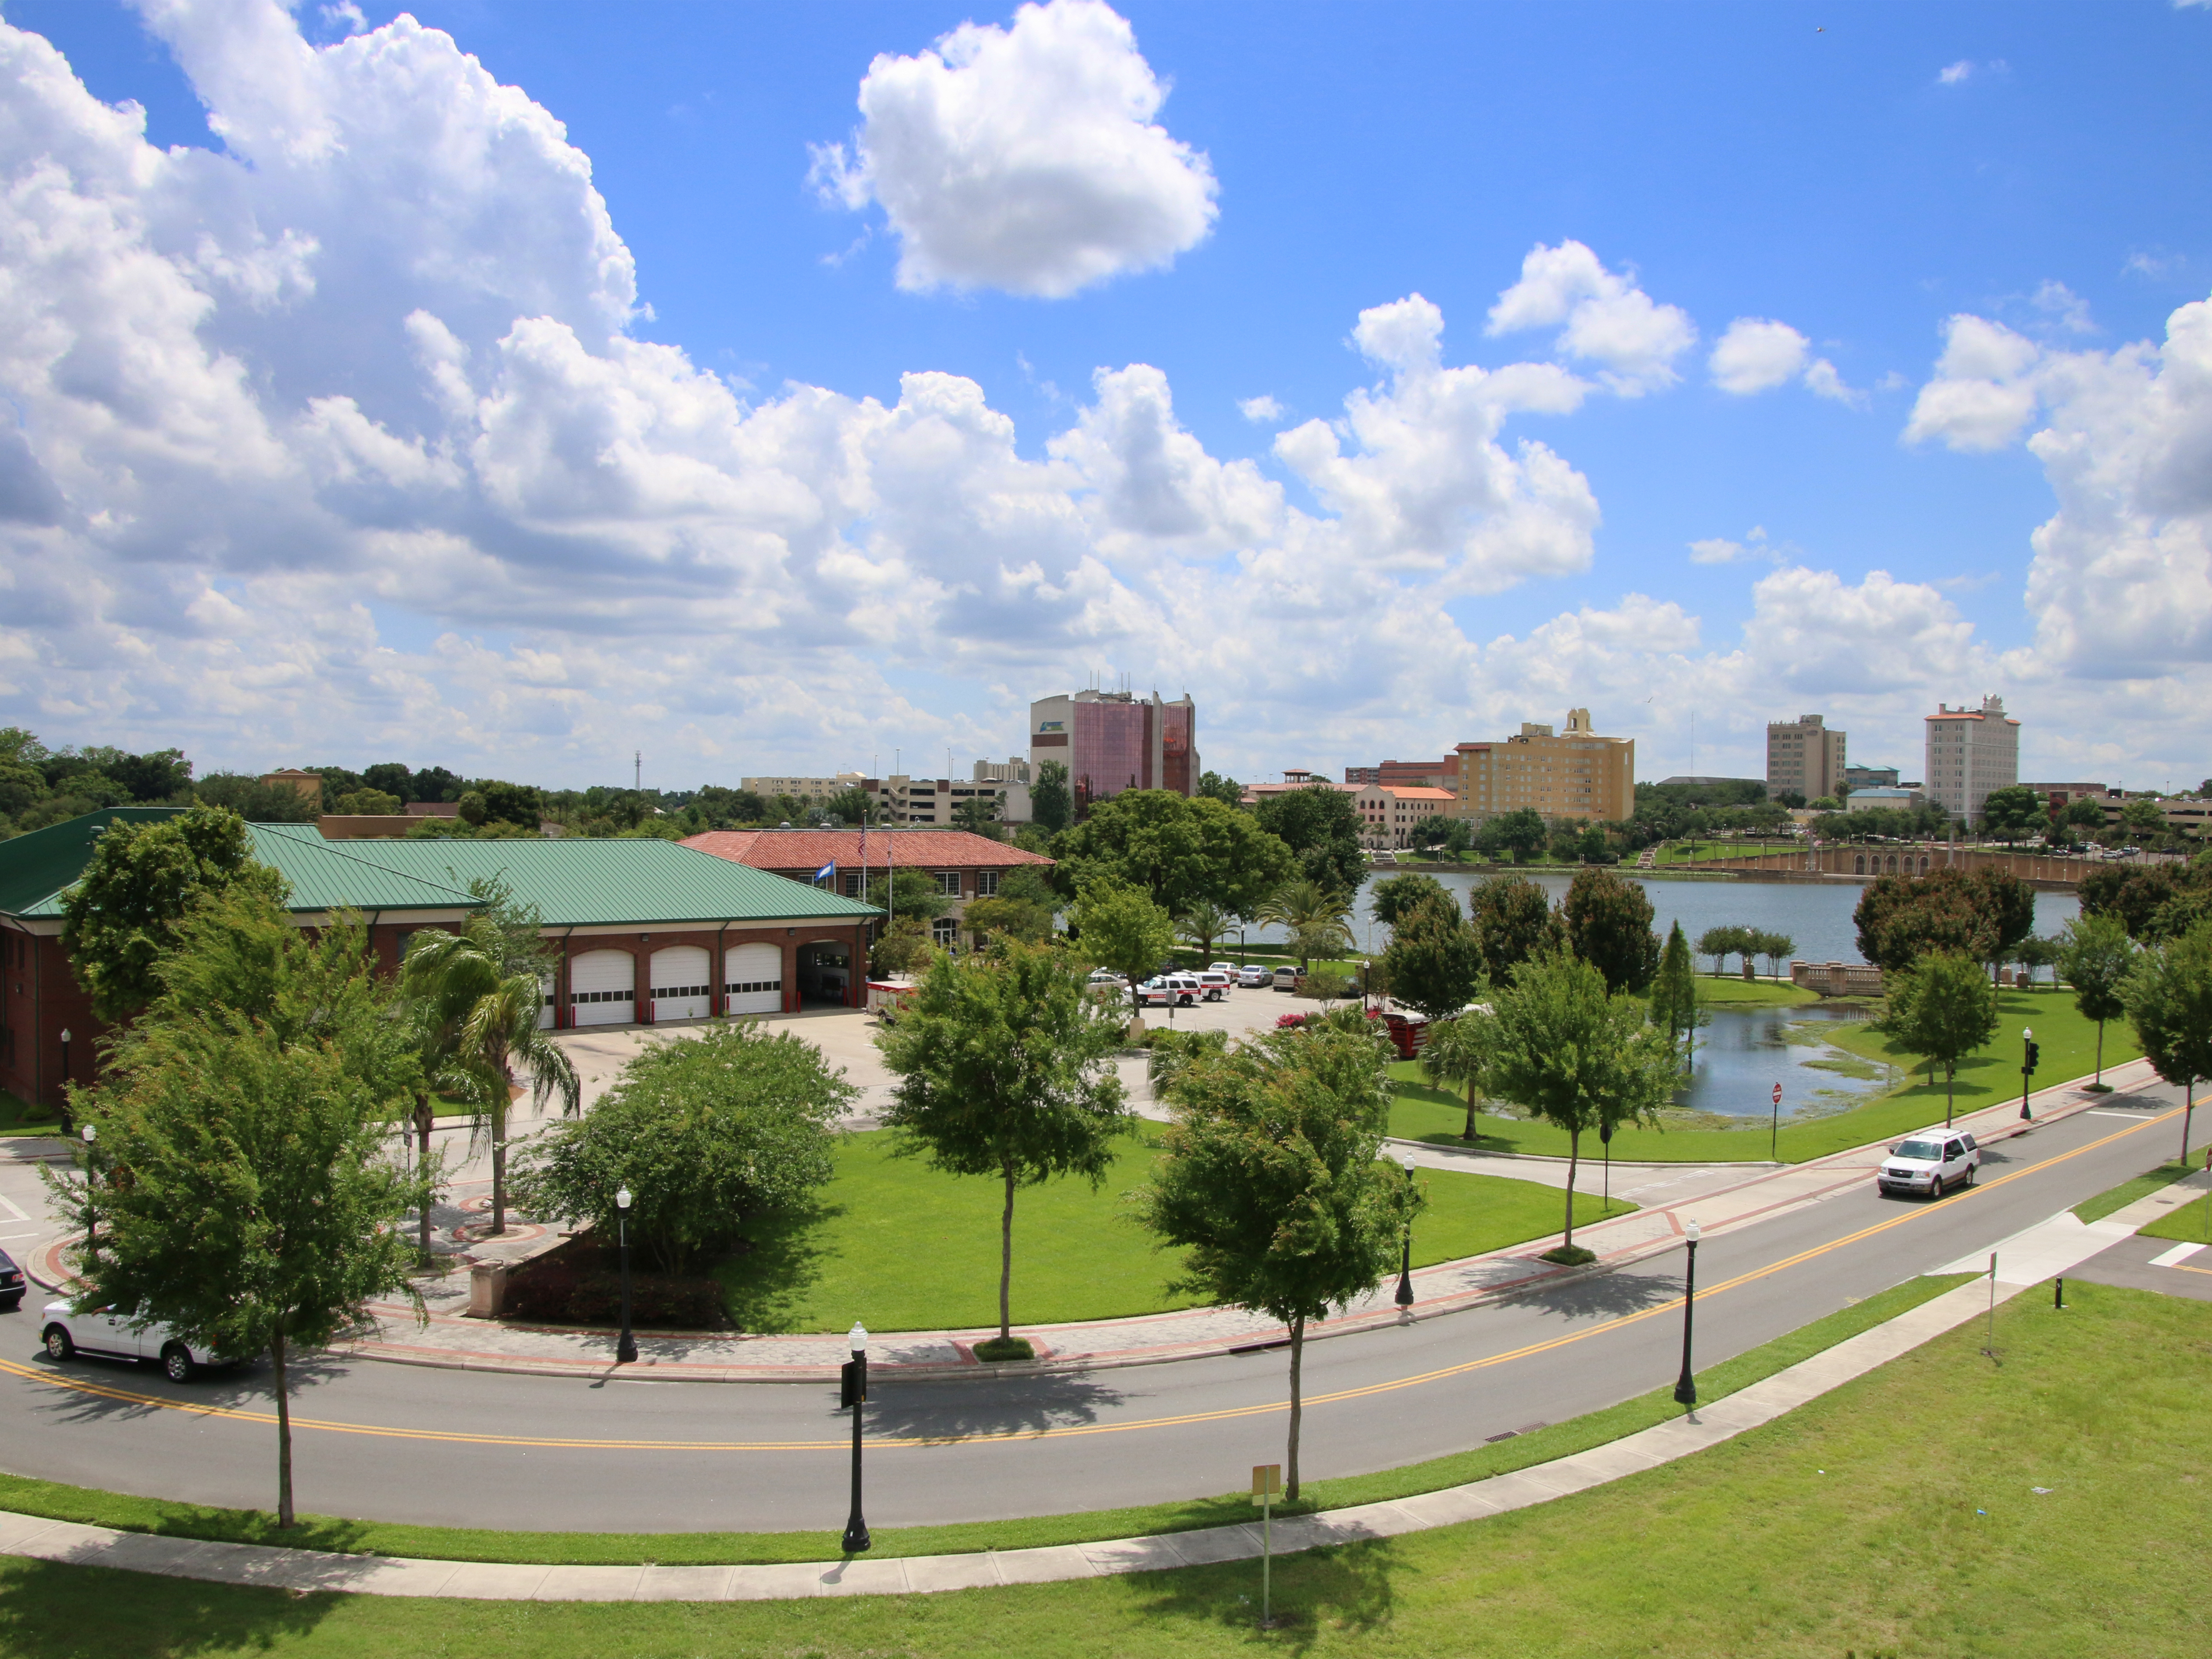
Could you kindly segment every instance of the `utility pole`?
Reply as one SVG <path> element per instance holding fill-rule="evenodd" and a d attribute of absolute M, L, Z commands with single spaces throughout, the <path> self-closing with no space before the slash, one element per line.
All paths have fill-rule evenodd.
<path fill-rule="evenodd" d="M 634 752 L 634 789 L 641 790 L 641 749 Z"/>

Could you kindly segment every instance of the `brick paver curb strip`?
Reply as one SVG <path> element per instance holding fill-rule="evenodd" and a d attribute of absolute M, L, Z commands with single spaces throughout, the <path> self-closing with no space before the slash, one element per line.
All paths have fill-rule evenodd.
<path fill-rule="evenodd" d="M 492 1564 L 326 1553 L 255 1545 L 170 1539 L 0 1511 L 0 1554 L 274 1589 L 416 1597 L 550 1601 L 763 1601 L 859 1594 L 911 1594 L 1084 1578 L 1252 1559 L 1261 1553 L 1259 1528 L 1247 1524 L 1074 1545 L 963 1554 L 761 1565 L 686 1566 Z M 1974 1318 L 1989 1306 L 1990 1287 L 1984 1282 L 1965 1285 L 1690 1414 L 1572 1455 L 1473 1483 L 1408 1498 L 1287 1519 L 1273 1526 L 1273 1550 L 1281 1554 L 1432 1528 L 1531 1506 L 1667 1463 L 1765 1424 Z M 2120 1218 L 2074 1230 L 2094 1255 Z M 2028 1286 L 2003 1279 L 2001 1258 L 1998 1299 L 2006 1301 Z M 2052 1255 L 2049 1245 L 2028 1252 L 2042 1266 Z"/>

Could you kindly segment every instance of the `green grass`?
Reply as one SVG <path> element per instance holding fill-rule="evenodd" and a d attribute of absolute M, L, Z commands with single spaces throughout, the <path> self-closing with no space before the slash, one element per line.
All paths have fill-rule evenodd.
<path fill-rule="evenodd" d="M 0 1135 L 30 1135 L 57 1134 L 61 1131 L 58 1115 L 53 1108 L 34 1107 L 9 1091 L 0 1091 Z"/>
<path fill-rule="evenodd" d="M 2073 1208 L 2072 1214 L 2086 1224 L 2099 1220 L 2186 1176 L 2190 1170 L 2176 1162 L 2171 1161 L 2118 1185 Z"/>
<path fill-rule="evenodd" d="M 2021 1027 L 2033 1025 L 2042 1049 L 2037 1082 L 2039 1088 L 2087 1074 L 2094 1066 L 2096 1026 L 2076 1012 L 2071 997 L 2049 991 L 1999 991 L 1999 1035 L 1988 1048 L 1967 1058 L 1958 1073 L 1956 1111 L 1961 1115 L 2019 1097 Z M 1792 1164 L 1894 1138 L 1945 1119 L 1945 1089 L 1940 1073 L 1932 1086 L 1923 1073 L 1896 1089 L 1850 1110 L 1781 1127 L 1773 1156 Z M 1741 1129 L 1624 1130 L 1615 1134 L 1612 1151 L 1617 1159 L 1642 1162 L 1763 1162 L 1769 1158 L 1769 1129 L 1755 1122 Z M 1457 1145 L 1465 1119 L 1464 1097 L 1426 1086 L 1413 1062 L 1391 1068 L 1401 1086 L 1392 1115 L 1392 1133 L 1406 1138 Z M 1478 1120 L 1478 1144 L 1488 1150 L 1565 1156 L 1569 1138 L 1547 1124 L 1484 1114 Z M 1865 1059 L 1911 1068 L 1914 1058 L 1896 1049 L 1869 1023 L 1838 1022 L 1827 1035 L 1834 1046 Z M 2140 1055 L 2131 1030 L 2116 1021 L 2105 1030 L 2105 1063 L 2107 1069 Z"/>
<path fill-rule="evenodd" d="M 836 1153 L 836 1175 L 813 1206 L 783 1218 L 760 1218 L 749 1224 L 757 1248 L 717 1269 L 738 1327 L 750 1331 L 840 1331 L 858 1319 L 874 1331 L 970 1328 L 996 1322 L 1001 1190 L 995 1180 L 940 1175 L 918 1158 L 895 1158 L 892 1132 L 874 1130 L 845 1138 Z M 1169 1294 L 1164 1283 L 1178 1270 L 1178 1256 L 1158 1251 L 1128 1213 L 1124 1195 L 1147 1178 L 1163 1126 L 1145 1122 L 1132 1132 L 1099 1191 L 1076 1179 L 1018 1189 L 1015 1203 L 1012 1311 L 1022 1327 L 1154 1312 L 1194 1305 L 1200 1298 Z M 1534 1182 L 1454 1172 L 1423 1171 L 1431 1205 L 1414 1229 L 1417 1266 L 1476 1255 L 1557 1231 L 1564 1222 L 1565 1194 Z M 1616 1200 L 1609 1212 L 1589 1194 L 1577 1197 L 1577 1225 L 1632 1208 Z"/>
<path fill-rule="evenodd" d="M 1273 1574 L 1279 1629 L 1256 1632 L 1259 1567 L 1251 1562 L 984 1591 L 721 1605 L 427 1601 L 280 1592 L 16 1560 L 0 1567 L 0 1648 L 21 1659 L 113 1654 L 307 1656 L 325 1659 L 428 1654 L 591 1659 L 610 1653 L 824 1659 L 972 1659 L 978 1652 L 1073 1659 L 1138 1655 L 1191 1659 L 1261 1651 L 1364 1659 L 1608 1659 L 1630 1653 L 1678 1659 L 1922 1659 L 1922 1656 L 2186 1656 L 2212 1645 L 2212 1614 L 2201 1591 L 2212 1423 L 2202 1408 L 2202 1355 L 2212 1338 L 2212 1305 L 2082 1283 L 2062 1312 L 2030 1296 L 1999 1310 L 1996 1362 L 1982 1357 L 1979 1324 L 1955 1330 L 1777 1421 L 1694 1455 L 1556 1502 L 1475 1522 L 1279 1559 Z"/>
<path fill-rule="evenodd" d="M 599 1565 L 769 1563 L 835 1559 L 840 1545 L 835 1532 L 641 1534 L 537 1533 L 427 1527 L 304 1516 L 290 1532 L 279 1532 L 268 1512 L 185 1504 L 0 1474 L 0 1510 L 167 1536 L 444 1559 Z M 1399 1468 L 1308 1485 L 1297 1504 L 1279 1507 L 1279 1516 L 1409 1497 L 1526 1468 L 1609 1443 L 1679 1414 L 1668 1386 L 1600 1411 L 1498 1443 Z M 1237 1523 L 1250 1518 L 1249 1492 L 1196 1500 L 1007 1521 L 874 1530 L 872 1556 L 882 1558 L 1064 1545 Z M 1700 1398 L 1709 1404 L 1915 1307 L 1974 1276 L 1913 1279 L 1696 1374 Z"/>
<path fill-rule="evenodd" d="M 2172 1210 L 2137 1231 L 2141 1237 L 2181 1242 L 2212 1243 L 2212 1196 L 2199 1196 Z"/>
<path fill-rule="evenodd" d="M 1740 975 L 1699 974 L 1696 982 L 1700 1003 L 1708 1006 L 1790 1006 L 1820 1002 L 1818 994 L 1785 981 L 1767 979 L 1743 980 Z"/>

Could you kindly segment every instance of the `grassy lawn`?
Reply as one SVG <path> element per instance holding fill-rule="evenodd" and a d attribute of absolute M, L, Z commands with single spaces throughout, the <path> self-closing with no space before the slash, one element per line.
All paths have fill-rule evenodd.
<path fill-rule="evenodd" d="M 1956 1110 L 1961 1114 L 2019 1097 L 2020 1029 L 2032 1024 L 2042 1048 L 2038 1087 L 2087 1074 L 2094 1065 L 2097 1029 L 2076 1012 L 2071 996 L 2046 991 L 1998 992 L 1999 1034 L 1990 1045 L 1965 1060 L 1958 1075 Z M 1783 1162 L 1798 1162 L 1895 1137 L 1944 1120 L 1946 1091 L 1940 1074 L 1932 1085 L 1923 1071 L 1915 1079 L 1863 1105 L 1835 1115 L 1781 1127 L 1777 1155 Z M 1741 1129 L 1623 1130 L 1613 1138 L 1613 1155 L 1626 1161 L 1670 1162 L 1764 1161 L 1769 1157 L 1769 1129 L 1755 1123 Z M 1465 1120 L 1464 1097 L 1431 1088 L 1421 1081 L 1415 1063 L 1393 1066 L 1401 1090 L 1392 1114 L 1392 1132 L 1401 1137 L 1457 1144 Z M 1547 1124 L 1483 1114 L 1478 1120 L 1478 1144 L 1489 1150 L 1565 1156 L 1568 1137 Z M 1914 1063 L 1869 1024 L 1838 1023 L 1829 1039 L 1847 1052 L 1907 1067 Z M 2104 1059 L 2108 1068 L 2140 1054 L 2131 1030 L 2123 1022 L 2112 1022 L 2106 1030 Z M 1732 981 L 1700 979 L 1700 988 Z"/>
<path fill-rule="evenodd" d="M 617 1565 L 766 1563 L 832 1559 L 840 1553 L 838 1534 L 833 1532 L 627 1534 L 501 1532 L 302 1516 L 295 1530 L 279 1534 L 269 1513 L 192 1505 L 0 1474 L 0 1508 L 42 1516 L 163 1535 L 443 1559 Z M 1516 1470 L 1609 1443 L 1677 1415 L 1669 1387 L 1503 1442 L 1372 1474 L 1309 1484 L 1297 1505 L 1282 1505 L 1278 1514 L 1300 1513 L 1404 1498 Z M 1249 1496 L 1233 1492 L 1200 1500 L 997 1522 L 875 1530 L 872 1554 L 878 1558 L 1054 1546 L 1238 1523 L 1249 1518 Z M 1696 1375 L 1700 1398 L 1708 1404 L 1904 1312 L 1973 1276 L 1912 1279 Z"/>
<path fill-rule="evenodd" d="M 954 1177 L 933 1171 L 920 1159 L 892 1157 L 892 1133 L 876 1130 L 847 1137 L 837 1152 L 837 1174 L 815 1207 L 787 1218 L 753 1223 L 757 1248 L 718 1269 L 739 1328 L 754 1331 L 836 1331 L 858 1319 L 875 1331 L 966 1328 L 996 1322 L 1001 1190 L 993 1179 Z M 1016 1197 L 1012 1296 L 1017 1323 L 1033 1325 L 1139 1314 L 1193 1305 L 1199 1298 L 1169 1295 L 1164 1284 L 1177 1270 L 1177 1257 L 1156 1251 L 1121 1200 L 1147 1176 L 1163 1125 L 1139 1123 L 1098 1192 L 1078 1179 L 1020 1189 Z M 1453 1172 L 1422 1171 L 1431 1206 L 1414 1228 L 1414 1261 L 1418 1266 L 1471 1255 L 1558 1231 L 1564 1222 L 1564 1194 L 1534 1182 Z M 1617 1200 L 1608 1212 L 1594 1195 L 1581 1196 L 1576 1212 L 1578 1225 L 1634 1207 Z"/>
<path fill-rule="evenodd" d="M 2173 1241 L 2212 1244 L 2212 1195 L 2196 1198 L 2139 1229 L 2139 1236 Z"/>
<path fill-rule="evenodd" d="M 2178 1163 L 2170 1160 L 2154 1169 L 2113 1188 L 2074 1208 L 2072 1212 L 2085 1224 L 2099 1220 L 2181 1178 L 2190 1172 Z"/>
<path fill-rule="evenodd" d="M 276 1592 L 15 1560 L 0 1565 L 0 1647 L 21 1656 L 137 1654 L 597 1656 L 610 1652 L 768 1656 L 1208 1656 L 1267 1650 L 1380 1659 L 1442 1654 L 1560 1659 L 1663 1653 L 1670 1659 L 1840 1659 L 1974 1654 L 2032 1659 L 2202 1654 L 2212 1639 L 2200 1578 L 2212 1421 L 2202 1410 L 2201 1355 L 2212 1337 L 2212 1305 L 2081 1283 L 2062 1313 L 2028 1296 L 1999 1311 L 1996 1362 L 1981 1356 L 1979 1324 L 1959 1329 L 1775 1422 L 1683 1461 L 1528 1510 L 1394 1540 L 1285 1558 L 1273 1571 L 1279 1630 L 1255 1631 L 1258 1571 L 1251 1563 L 944 1595 L 726 1605 L 427 1602 Z M 1912 1432 L 1937 1423 L 1972 1425 L 1971 1432 Z"/>
<path fill-rule="evenodd" d="M 0 1091 L 0 1135 L 31 1135 L 59 1133 L 58 1115 L 52 1108 L 35 1108 L 9 1091 Z"/>
<path fill-rule="evenodd" d="M 1696 981 L 1700 1004 L 1711 1006 L 1784 1006 L 1816 1003 L 1821 1000 L 1817 994 L 1784 981 L 1767 979 L 1744 980 L 1739 975 L 1700 974 Z"/>

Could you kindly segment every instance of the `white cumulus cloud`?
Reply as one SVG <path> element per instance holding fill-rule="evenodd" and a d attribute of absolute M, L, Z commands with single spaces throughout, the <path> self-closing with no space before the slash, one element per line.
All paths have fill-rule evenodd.
<path fill-rule="evenodd" d="M 1126 271 L 1162 268 L 1206 237 L 1217 215 L 1217 184 L 1207 159 L 1154 121 L 1167 92 L 1139 52 L 1130 24 L 1100 0 L 1053 0 L 1020 7 L 1009 27 L 965 23 L 914 57 L 877 56 L 859 90 L 861 125 L 849 144 L 817 147 L 813 175 L 823 190 L 852 208 L 878 202 L 900 241 L 899 284 L 908 289 L 988 287 L 1038 297 L 1061 297 Z"/>
<path fill-rule="evenodd" d="M 2004 447 L 2017 437 L 2034 415 L 2038 402 L 2033 376 L 2043 354 L 2034 342 L 1999 323 L 1963 313 L 1949 318 L 1944 325 L 1945 348 L 1933 377 L 1919 392 L 1903 436 L 1909 444 L 1936 439 L 1957 451 L 1985 452 Z"/>
<path fill-rule="evenodd" d="M 1279 420 L 1285 412 L 1284 405 L 1273 395 L 1262 394 L 1238 400 L 1237 406 L 1243 418 L 1255 423 L 1264 423 Z"/>
<path fill-rule="evenodd" d="M 1600 365 L 1598 379 L 1620 395 L 1632 396 L 1672 385 L 1679 378 L 1673 364 L 1695 341 L 1698 333 L 1686 311 L 1655 302 L 1628 276 L 1607 270 L 1590 248 L 1578 241 L 1565 240 L 1553 247 L 1540 244 L 1525 257 L 1520 280 L 1502 292 L 1489 314 L 1486 331 L 1492 336 L 1565 324 L 1555 349 L 1572 359 Z"/>
<path fill-rule="evenodd" d="M 1736 318 L 1711 353 L 1708 364 L 1715 386 L 1733 395 L 1750 395 L 1782 386 L 1802 372 L 1808 356 L 1809 342 L 1802 333 L 1787 324 L 1770 319 Z"/>

